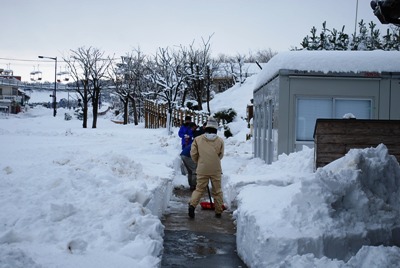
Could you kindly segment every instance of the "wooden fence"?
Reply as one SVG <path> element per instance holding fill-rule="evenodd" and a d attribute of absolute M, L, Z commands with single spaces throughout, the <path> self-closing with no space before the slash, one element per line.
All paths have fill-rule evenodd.
<path fill-rule="evenodd" d="M 168 104 L 158 104 L 154 102 L 149 100 L 145 100 L 144 105 L 145 128 L 165 128 L 167 123 L 168 108 Z M 172 109 L 172 126 L 176 127 L 180 127 L 184 121 L 185 116 L 192 116 L 192 121 L 198 125 L 202 125 L 207 120 L 208 114 L 189 110 L 183 109 L 182 110 L 176 109 Z"/>
<path fill-rule="evenodd" d="M 315 153 L 315 168 L 322 167 L 331 162 L 345 155 L 350 149 L 361 148 L 375 147 L 381 143 L 386 145 L 390 154 L 394 155 L 400 162 L 400 145 L 398 141 L 400 134 L 400 120 L 372 120 L 350 119 L 317 119 L 314 133 Z"/>

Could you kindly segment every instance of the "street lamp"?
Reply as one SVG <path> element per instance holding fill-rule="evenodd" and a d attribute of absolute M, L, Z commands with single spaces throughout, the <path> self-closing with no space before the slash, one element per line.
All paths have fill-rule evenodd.
<path fill-rule="evenodd" d="M 52 93 L 53 101 L 53 116 L 55 117 L 57 112 L 56 105 L 56 100 L 57 82 L 57 57 L 37 56 L 39 57 L 37 58 L 46 59 L 50 59 L 55 61 L 55 71 L 54 86 L 53 95 Z"/>

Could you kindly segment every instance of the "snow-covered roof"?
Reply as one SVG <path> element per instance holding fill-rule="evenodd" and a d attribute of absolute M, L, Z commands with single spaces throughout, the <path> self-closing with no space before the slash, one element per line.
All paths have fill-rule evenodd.
<path fill-rule="evenodd" d="M 0 75 L 0 84 L 10 85 L 15 86 L 13 85 L 18 85 L 22 82 L 20 80 L 13 76 L 4 76 Z"/>
<path fill-rule="evenodd" d="M 258 74 L 258 78 L 256 83 L 254 89 L 258 89 L 278 74 L 279 70 L 285 69 L 292 70 L 312 72 L 317 72 L 330 73 L 328 72 L 344 73 L 353 72 L 351 73 L 372 72 L 376 72 L 380 73 L 385 72 L 400 72 L 400 51 L 386 51 L 376 50 L 374 51 L 294 51 L 282 52 L 276 55 L 264 66 L 262 71 Z"/>

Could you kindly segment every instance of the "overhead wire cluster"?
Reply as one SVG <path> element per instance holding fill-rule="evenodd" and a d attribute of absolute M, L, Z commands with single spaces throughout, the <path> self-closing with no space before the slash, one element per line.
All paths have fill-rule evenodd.
<path fill-rule="evenodd" d="M 46 59 L 30 59 L 12 58 L 0 57 L 0 69 L 4 69 L 10 71 L 7 73 L 12 73 L 16 76 L 20 76 L 29 74 L 29 80 L 34 81 L 41 81 L 42 79 L 43 70 L 40 69 L 40 64 L 49 64 L 53 65 L 54 61 Z M 68 66 L 62 67 L 60 65 L 59 71 L 57 71 L 57 82 L 69 81 L 69 73 Z M 17 73 L 13 71 L 13 65 L 19 68 L 21 67 L 27 70 L 31 68 L 31 72 L 27 71 L 23 73 L 19 72 Z M 65 64 L 67 63 L 62 59 L 57 61 Z M 110 60 L 115 61 L 119 60 L 119 58 L 113 58 Z"/>

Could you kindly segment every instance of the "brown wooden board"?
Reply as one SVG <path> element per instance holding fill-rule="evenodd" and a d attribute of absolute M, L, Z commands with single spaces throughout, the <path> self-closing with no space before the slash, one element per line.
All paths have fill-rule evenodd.
<path fill-rule="evenodd" d="M 383 144 L 388 148 L 389 154 L 394 155 L 400 162 L 400 120 L 368 120 L 346 119 L 318 119 L 314 131 L 315 155 L 315 165 L 317 168 L 325 165 L 345 155 L 350 149 L 361 149 L 373 147 Z"/>

